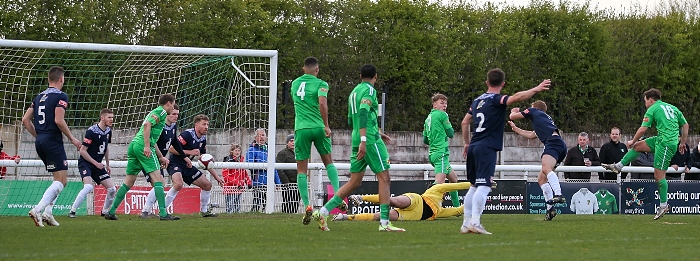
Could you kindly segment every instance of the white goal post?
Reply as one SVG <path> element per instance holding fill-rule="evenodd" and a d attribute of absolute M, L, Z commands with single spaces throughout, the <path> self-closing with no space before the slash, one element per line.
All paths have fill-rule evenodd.
<path fill-rule="evenodd" d="M 45 178 L 50 176 L 45 170 L 35 151 L 32 138 L 21 125 L 21 117 L 33 98 L 47 87 L 47 74 L 49 66 L 63 66 L 66 71 L 66 83 L 63 90 L 69 97 L 69 107 L 66 114 L 66 120 L 74 135 L 80 139 L 88 127 L 97 122 L 100 108 L 109 108 L 116 112 L 110 156 L 110 167 L 122 169 L 125 165 L 125 150 L 119 147 L 130 142 L 148 112 L 157 106 L 157 97 L 166 93 L 174 93 L 182 115 L 178 123 L 179 132 L 192 127 L 191 118 L 198 114 L 207 114 L 210 118 L 210 129 L 220 130 L 218 143 L 227 145 L 214 151 L 228 151 L 228 144 L 237 143 L 242 144 L 244 154 L 255 128 L 265 128 L 269 134 L 268 144 L 276 144 L 278 50 L 266 50 L 178 47 L 11 40 L 0 39 L 0 100 L 2 107 L 0 114 L 0 140 L 4 142 L 4 151 L 12 155 L 20 155 L 22 160 L 19 165 L 10 160 L 0 160 L 0 167 L 8 167 L 6 181 L 12 178 L 29 177 Z M 267 175 L 267 190 L 266 213 L 274 212 L 274 175 Z M 275 171 L 275 148 L 271 145 L 266 167 L 269 174 Z M 66 147 L 70 168 L 75 168 L 78 156 L 77 150 Z M 220 153 L 215 158 L 220 161 L 226 154 Z M 75 176 L 76 171 L 69 169 L 69 175 Z M 4 190 L 0 184 L 0 199 Z"/>

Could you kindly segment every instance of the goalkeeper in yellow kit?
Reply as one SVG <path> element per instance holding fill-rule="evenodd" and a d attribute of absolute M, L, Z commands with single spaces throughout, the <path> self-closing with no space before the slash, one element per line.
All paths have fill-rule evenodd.
<path fill-rule="evenodd" d="M 390 205 L 392 208 L 389 214 L 390 221 L 408 221 L 431 220 L 456 216 L 463 214 L 463 205 L 458 207 L 446 208 L 442 208 L 443 197 L 444 193 L 452 191 L 469 189 L 472 183 L 466 182 L 435 184 L 427 190 L 421 195 L 414 193 L 406 193 L 399 196 L 390 197 Z M 352 215 L 342 214 L 335 215 L 333 219 L 335 221 L 345 220 L 358 221 L 377 221 L 380 217 L 380 213 L 364 213 Z M 347 198 L 354 204 L 358 205 L 363 201 L 379 204 L 379 195 L 374 195 L 352 195 Z"/>

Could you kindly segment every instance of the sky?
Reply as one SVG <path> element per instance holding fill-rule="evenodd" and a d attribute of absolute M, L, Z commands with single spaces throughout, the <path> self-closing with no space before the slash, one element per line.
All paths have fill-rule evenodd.
<path fill-rule="evenodd" d="M 579 4 L 590 2 L 590 5 L 592 8 L 597 6 L 599 10 L 600 9 L 607 9 L 612 8 L 617 13 L 628 12 L 634 5 L 638 5 L 651 11 L 655 10 L 663 0 L 567 0 L 572 3 Z M 480 5 L 487 2 L 500 3 L 505 2 L 512 5 L 521 6 L 526 6 L 532 0 L 468 0 L 468 2 L 472 1 Z M 555 3 L 559 3 L 559 0 L 550 0 Z M 451 0 L 441 0 L 445 3 Z"/>

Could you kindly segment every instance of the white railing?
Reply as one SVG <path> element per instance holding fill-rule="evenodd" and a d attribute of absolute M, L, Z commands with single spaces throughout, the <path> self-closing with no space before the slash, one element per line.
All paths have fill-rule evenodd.
<path fill-rule="evenodd" d="M 218 169 L 226 168 L 237 169 L 268 169 L 268 163 L 227 162 L 214 162 L 209 168 Z M 429 164 L 391 164 L 391 171 L 432 171 L 435 169 Z M 589 167 L 583 166 L 559 166 L 554 170 L 558 172 L 611 172 L 600 166 L 593 166 Z M 542 169 L 540 165 L 496 165 L 495 171 L 509 171 L 538 172 Z M 18 165 L 12 160 L 0 160 L 0 167 L 44 167 L 43 163 L 39 160 L 21 160 Z M 624 166 L 622 172 L 648 173 L 653 173 L 653 167 Z M 296 163 L 274 163 L 274 169 L 296 169 Z M 308 163 L 308 170 L 325 170 L 325 166 L 321 163 Z M 126 161 L 110 161 L 110 168 L 126 168 Z M 338 170 L 350 170 L 350 163 L 333 163 Z M 683 173 L 686 167 L 679 167 L 677 171 L 670 167 L 666 173 Z M 455 171 L 466 171 L 466 165 L 451 165 Z M 68 160 L 69 167 L 77 167 L 77 160 Z M 696 168 L 692 168 L 690 173 L 700 173 L 700 169 Z"/>

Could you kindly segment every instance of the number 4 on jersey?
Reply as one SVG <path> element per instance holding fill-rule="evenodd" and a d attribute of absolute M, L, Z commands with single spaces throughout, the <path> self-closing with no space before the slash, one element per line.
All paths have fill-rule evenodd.
<path fill-rule="evenodd" d="M 301 100 L 304 100 L 305 94 L 305 88 L 306 82 L 301 82 L 301 83 L 298 90 L 297 89 L 296 95 L 300 97 Z"/>

